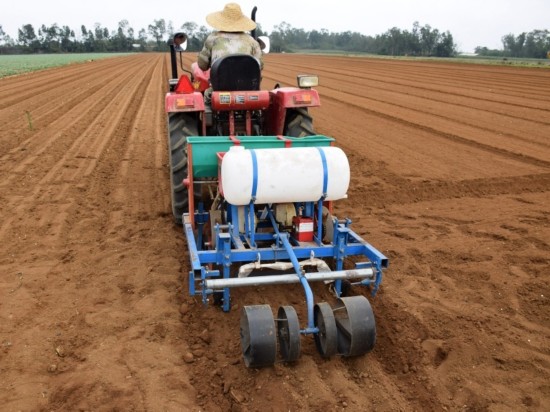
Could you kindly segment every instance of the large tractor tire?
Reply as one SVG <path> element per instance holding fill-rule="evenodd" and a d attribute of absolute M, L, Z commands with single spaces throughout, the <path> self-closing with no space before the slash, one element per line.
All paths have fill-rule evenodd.
<path fill-rule="evenodd" d="M 286 136 L 295 137 L 303 137 L 312 135 L 316 134 L 313 127 L 313 122 L 312 118 L 309 114 L 307 108 L 297 108 L 295 109 L 289 109 L 286 114 L 284 132 L 282 133 Z"/>
<path fill-rule="evenodd" d="M 177 224 L 182 224 L 182 217 L 183 213 L 188 211 L 188 189 L 183 185 L 183 180 L 188 177 L 188 167 L 186 145 L 186 138 L 189 136 L 196 136 L 199 134 L 198 127 L 198 121 L 195 116 L 187 113 L 169 113 L 168 118 L 169 135 L 168 138 L 169 142 L 168 148 L 169 156 L 170 178 L 173 216 Z"/>

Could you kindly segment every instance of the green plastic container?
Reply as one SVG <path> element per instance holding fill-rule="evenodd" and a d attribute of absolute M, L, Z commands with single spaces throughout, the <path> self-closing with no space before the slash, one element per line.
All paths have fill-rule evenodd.
<path fill-rule="evenodd" d="M 291 139 L 292 143 L 291 147 L 323 147 L 330 146 L 336 139 L 322 135 L 311 135 L 313 136 L 297 137 L 286 137 L 286 139 Z"/>
<path fill-rule="evenodd" d="M 296 147 L 323 147 L 330 146 L 336 139 L 321 135 L 314 135 L 300 138 L 294 137 L 262 136 L 239 136 L 232 139 L 228 136 L 193 136 L 187 137 L 188 153 L 190 150 L 192 158 L 193 178 L 212 178 L 218 176 L 218 158 L 217 153 L 222 152 L 227 152 L 232 145 L 241 145 L 247 149 L 260 149 L 273 148 Z"/>

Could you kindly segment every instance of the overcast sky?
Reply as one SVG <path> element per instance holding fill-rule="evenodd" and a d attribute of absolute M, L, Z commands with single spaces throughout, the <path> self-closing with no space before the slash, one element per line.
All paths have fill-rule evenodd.
<path fill-rule="evenodd" d="M 243 0 L 238 2 L 245 14 L 249 16 L 254 6 L 258 7 L 256 18 L 264 30 L 270 33 L 275 25 L 286 22 L 295 28 L 302 28 L 307 31 L 325 29 L 331 32 L 353 31 L 368 35 L 381 34 L 393 27 L 410 30 L 416 20 L 422 26 L 428 24 L 441 32 L 450 31 L 460 51 L 472 52 L 476 46 L 502 49 L 501 37 L 509 33 L 518 34 L 538 29 L 550 29 L 550 0 L 338 0 L 334 1 L 312 0 Z M 209 27 L 205 20 L 206 14 L 222 9 L 228 1 L 212 0 L 205 1 L 195 0 L 160 1 L 156 0 L 93 0 L 84 2 L 71 0 L 6 0 L 1 8 L 0 22 L 5 32 L 13 38 L 17 38 L 17 31 L 23 24 L 32 24 L 37 32 L 42 24 L 51 25 L 56 23 L 60 26 L 68 25 L 79 36 L 81 24 L 89 29 L 98 23 L 112 31 L 116 29 L 120 20 L 127 19 L 136 33 L 142 28 L 146 29 L 156 19 L 171 21 L 176 30 L 185 22 L 192 22 Z"/>

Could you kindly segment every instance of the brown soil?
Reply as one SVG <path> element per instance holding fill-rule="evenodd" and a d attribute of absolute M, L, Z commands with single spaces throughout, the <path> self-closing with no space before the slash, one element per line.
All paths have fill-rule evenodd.
<path fill-rule="evenodd" d="M 335 203 L 337 217 L 351 217 L 354 229 L 391 259 L 380 291 L 371 302 L 377 319 L 378 339 L 374 351 L 363 358 L 322 360 L 311 337 L 303 337 L 300 362 L 259 370 L 246 369 L 241 358 L 238 327 L 240 307 L 245 304 L 295 305 L 304 321 L 303 294 L 299 287 L 270 287 L 233 291 L 233 312 L 226 314 L 187 295 L 186 277 L 189 268 L 186 244 L 181 229 L 172 224 L 163 101 L 169 70 L 167 55 L 144 54 L 73 65 L 0 80 L 0 404 L 3 411 L 35 410 L 54 411 L 100 410 L 171 411 L 463 411 L 550 411 L 550 73 L 546 70 L 341 57 L 270 55 L 265 58 L 264 87 L 269 89 L 277 82 L 293 86 L 297 73 L 318 73 L 322 106 L 312 111 L 317 132 L 335 137 L 350 159 L 353 177 L 348 200 Z M 334 300 L 323 285 L 315 285 L 316 300 Z"/>

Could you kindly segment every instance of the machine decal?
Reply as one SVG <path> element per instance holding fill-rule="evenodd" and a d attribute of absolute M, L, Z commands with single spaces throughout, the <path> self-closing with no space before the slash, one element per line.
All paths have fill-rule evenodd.
<path fill-rule="evenodd" d="M 231 94 L 229 93 L 220 93 L 220 104 L 231 104 Z"/>

